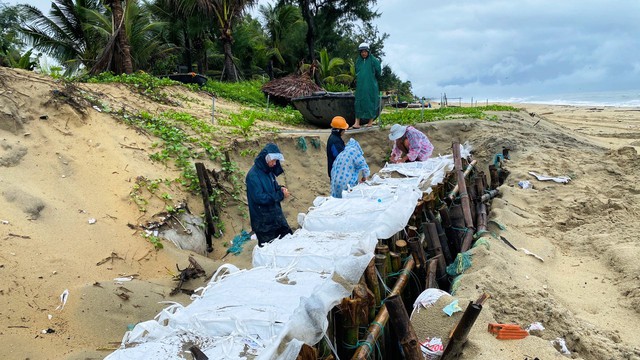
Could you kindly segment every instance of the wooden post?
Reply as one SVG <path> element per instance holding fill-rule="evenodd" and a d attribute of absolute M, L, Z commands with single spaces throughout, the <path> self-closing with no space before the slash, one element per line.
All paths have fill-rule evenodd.
<path fill-rule="evenodd" d="M 499 179 L 497 167 L 494 165 L 489 165 L 489 171 L 491 184 L 490 182 L 490 189 L 495 189 L 499 187 Z"/>
<path fill-rule="evenodd" d="M 425 228 L 425 235 L 427 232 L 433 243 L 435 256 L 433 256 L 438 258 L 437 262 L 438 266 L 439 276 L 441 277 L 446 275 L 446 266 L 442 248 L 435 223 L 424 223 L 423 225 Z"/>
<path fill-rule="evenodd" d="M 408 239 L 408 244 L 411 251 L 412 256 L 416 264 L 416 268 L 424 270 L 426 262 L 424 251 L 418 239 L 416 237 Z"/>
<path fill-rule="evenodd" d="M 461 353 L 464 346 L 467 340 L 467 336 L 475 322 L 479 314 L 482 309 L 482 305 L 488 297 L 488 294 L 484 294 L 475 302 L 470 302 L 458 323 L 452 333 L 452 334 L 440 360 L 448 360 L 457 359 Z"/>
<path fill-rule="evenodd" d="M 457 174 L 458 186 L 461 191 L 465 191 L 464 193 L 460 192 L 460 200 L 462 207 L 466 227 L 471 229 L 473 232 L 474 228 L 473 219 L 471 214 L 469 196 L 466 192 L 466 183 L 465 176 L 462 170 L 462 161 L 460 151 L 460 143 L 455 142 L 452 147 L 453 151 L 453 155 L 455 167 L 455 170 Z"/>
<path fill-rule="evenodd" d="M 215 224 L 213 219 L 215 208 L 211 203 L 210 199 L 210 195 L 213 191 L 205 168 L 203 164 L 198 161 L 195 165 L 198 178 L 205 211 L 205 234 L 206 248 L 207 252 L 213 252 L 212 241 L 212 237 L 216 232 Z"/>
<path fill-rule="evenodd" d="M 382 329 L 389 319 L 389 313 L 384 303 L 374 321 L 370 324 L 366 338 L 357 349 L 352 359 L 362 360 L 369 359 L 374 352 L 376 342 L 381 333 Z M 404 267 L 402 273 L 397 280 L 389 296 L 401 293 L 409 281 L 410 273 L 414 269 L 415 263 L 413 258 L 409 258 Z"/>
<path fill-rule="evenodd" d="M 389 312 L 389 318 L 397 336 L 399 342 L 402 347 L 404 355 L 404 359 L 409 360 L 423 360 L 424 358 L 420 349 L 420 345 L 406 310 L 401 298 L 397 294 L 389 296 L 385 301 L 385 304 Z"/>
<path fill-rule="evenodd" d="M 453 201 L 456 197 L 460 188 L 458 183 L 457 183 L 446 198 L 450 200 L 448 201 Z M 474 159 L 469 164 L 466 168 L 464 172 L 464 177 L 468 177 L 471 172 L 478 161 Z M 459 166 L 462 166 L 461 162 Z M 458 149 L 458 154 L 459 152 L 459 147 Z"/>
<path fill-rule="evenodd" d="M 476 233 L 478 233 L 486 231 L 487 225 L 487 211 L 486 206 L 482 200 L 481 202 L 481 198 L 484 191 L 483 187 L 483 181 L 481 177 L 475 177 L 475 183 L 476 193 L 480 195 L 476 205 L 476 224 L 477 228 Z"/>
<path fill-rule="evenodd" d="M 391 260 L 391 264 L 392 266 L 391 271 L 394 273 L 398 272 L 402 267 L 402 263 L 400 254 L 393 252 L 389 252 L 389 255 Z"/>
<path fill-rule="evenodd" d="M 402 259 L 406 258 L 408 256 L 408 252 L 407 243 L 405 240 L 401 239 L 400 239 L 395 242 L 396 251 L 400 254 L 400 255 Z"/>
<path fill-rule="evenodd" d="M 375 261 L 376 260 L 372 259 L 367 267 L 365 271 L 365 277 L 368 288 L 372 291 L 374 299 L 375 305 L 373 310 L 373 314 L 370 313 L 369 323 L 375 318 L 375 314 L 378 310 L 381 304 L 382 299 L 381 286 L 380 282 L 376 274 L 375 267 Z"/>
<path fill-rule="evenodd" d="M 428 219 L 436 225 L 437 234 L 440 241 L 441 246 L 444 259 L 446 266 L 452 262 L 453 258 L 450 250 L 449 241 L 441 223 L 435 216 L 435 214 L 429 209 L 427 212 Z"/>
<path fill-rule="evenodd" d="M 452 261 L 456 256 L 459 251 L 460 247 L 456 239 L 456 232 L 452 228 L 452 222 L 449 215 L 449 211 L 447 210 L 446 206 L 442 206 L 439 210 L 440 217 L 442 222 L 442 226 L 447 238 Z"/>
<path fill-rule="evenodd" d="M 439 288 L 437 280 L 437 277 L 436 272 L 437 274 L 438 258 L 436 257 L 429 260 L 429 262 L 427 272 L 426 288 Z"/>

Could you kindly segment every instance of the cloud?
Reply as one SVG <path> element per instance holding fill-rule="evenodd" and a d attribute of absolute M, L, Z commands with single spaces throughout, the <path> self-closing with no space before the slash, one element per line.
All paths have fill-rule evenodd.
<path fill-rule="evenodd" d="M 580 1 L 566 0 L 559 2 L 543 0 L 505 1 L 465 1 L 430 3 L 415 0 L 379 2 L 382 17 L 375 21 L 381 31 L 391 34 L 385 45 L 386 56 L 383 60 L 404 80 L 411 80 L 416 95 L 432 96 L 445 92 L 454 96 L 505 96 L 509 92 L 516 92 L 512 96 L 542 95 L 575 91 L 582 88 L 591 91 L 620 90 L 638 88 L 638 59 L 640 55 L 640 22 L 636 19 L 640 10 L 640 3 L 615 0 L 604 3 L 593 0 Z"/>

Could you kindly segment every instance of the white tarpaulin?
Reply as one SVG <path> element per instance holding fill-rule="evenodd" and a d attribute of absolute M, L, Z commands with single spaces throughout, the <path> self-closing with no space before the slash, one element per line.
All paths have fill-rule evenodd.
<path fill-rule="evenodd" d="M 379 171 L 380 177 L 388 176 L 392 173 L 396 172 L 405 176 L 419 179 L 420 188 L 427 191 L 433 186 L 442 183 L 446 174 L 454 168 L 454 164 L 453 155 L 445 155 L 431 158 L 425 161 L 417 162 L 412 162 L 393 164 L 388 163 Z M 465 158 L 470 155 L 471 147 L 467 142 L 463 145 L 460 145 L 461 153 L 461 157 Z"/>
<path fill-rule="evenodd" d="M 253 266 L 272 266 L 285 268 L 292 267 L 296 269 L 323 272 L 334 272 L 344 278 L 351 283 L 357 283 L 374 255 L 377 240 L 371 232 L 344 233 L 330 232 L 311 232 L 301 228 L 292 235 L 288 235 L 281 239 L 277 239 L 261 248 L 256 246 L 253 252 Z"/>
<path fill-rule="evenodd" d="M 360 184 L 350 192 L 343 192 L 343 198 L 329 198 L 319 206 L 311 209 L 306 215 L 302 225 L 305 230 L 312 231 L 324 231 L 351 232 L 370 231 L 374 233 L 377 239 L 386 239 L 403 230 L 411 216 L 419 199 L 422 195 L 421 191 L 414 187 L 379 185 L 369 186 L 365 184 Z"/>
<path fill-rule="evenodd" d="M 231 265 L 232 273 L 220 279 L 214 277 L 200 296 L 194 296 L 194 301 L 186 307 L 175 304 L 163 310 L 152 320 L 137 324 L 132 331 L 126 333 L 123 342 L 124 347 L 108 356 L 108 360 L 153 359 L 192 359 L 185 351 L 194 344 L 211 359 L 247 359 L 247 355 L 257 355 L 256 359 L 295 359 L 303 343 L 314 344 L 320 341 L 327 328 L 327 315 L 332 308 L 351 293 L 352 287 L 347 288 L 333 281 L 331 272 L 320 272 L 300 271 L 293 269 L 259 267 L 248 270 L 239 270 Z"/>

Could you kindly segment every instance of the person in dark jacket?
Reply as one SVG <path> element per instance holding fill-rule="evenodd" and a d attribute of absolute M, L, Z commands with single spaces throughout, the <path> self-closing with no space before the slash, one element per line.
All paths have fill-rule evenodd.
<path fill-rule="evenodd" d="M 343 141 L 342 136 L 346 129 L 348 129 L 348 125 L 344 117 L 340 116 L 335 116 L 331 122 L 331 128 L 332 128 L 330 137 L 328 139 L 326 149 L 327 156 L 328 172 L 329 178 L 331 178 L 331 173 L 334 161 L 339 154 L 344 150 L 345 146 L 344 139 Z"/>
<path fill-rule="evenodd" d="M 287 188 L 278 184 L 276 177 L 284 172 L 280 163 L 284 158 L 276 144 L 268 143 L 254 160 L 254 164 L 247 174 L 246 178 L 247 194 L 251 226 L 257 237 L 259 246 L 262 246 L 276 238 L 281 237 L 292 232 L 283 213 L 280 202 L 289 196 L 289 192 Z"/>

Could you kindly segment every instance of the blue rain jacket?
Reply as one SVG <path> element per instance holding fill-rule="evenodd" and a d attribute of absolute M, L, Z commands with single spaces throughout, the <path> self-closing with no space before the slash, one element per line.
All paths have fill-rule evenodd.
<path fill-rule="evenodd" d="M 342 198 L 342 191 L 347 189 L 350 186 L 354 186 L 358 184 L 359 177 L 368 177 L 370 174 L 370 170 L 363 155 L 363 151 L 357 141 L 352 138 L 346 145 L 343 151 L 335 159 L 331 173 L 331 194 L 333 197 Z M 362 172 L 360 176 L 358 174 Z"/>

